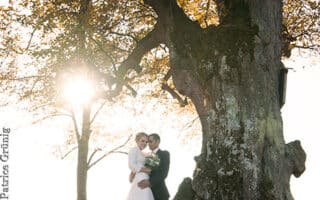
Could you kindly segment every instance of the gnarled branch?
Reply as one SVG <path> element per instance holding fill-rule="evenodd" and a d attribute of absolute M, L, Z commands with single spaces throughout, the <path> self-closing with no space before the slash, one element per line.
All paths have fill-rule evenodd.
<path fill-rule="evenodd" d="M 175 90 L 168 85 L 163 83 L 162 85 L 162 89 L 165 90 L 170 93 L 173 98 L 177 99 L 181 107 L 183 107 L 187 105 L 188 104 L 187 99 L 188 98 L 183 99 L 176 91 L 175 93 Z"/>
<path fill-rule="evenodd" d="M 145 37 L 138 42 L 136 46 L 132 52 L 128 57 L 119 67 L 116 73 L 117 81 L 117 85 L 114 91 L 112 91 L 110 95 L 113 96 L 117 95 L 121 91 L 124 84 L 124 78 L 126 74 L 129 69 L 134 69 L 137 73 L 141 72 L 141 68 L 140 63 L 141 59 L 145 53 L 158 46 L 162 43 L 167 43 L 166 34 L 168 22 L 168 2 L 172 2 L 167 0 L 163 0 L 159 1 L 152 1 L 154 5 L 149 1 L 144 1 L 149 5 L 155 10 L 158 16 L 157 21 L 153 30 Z"/>

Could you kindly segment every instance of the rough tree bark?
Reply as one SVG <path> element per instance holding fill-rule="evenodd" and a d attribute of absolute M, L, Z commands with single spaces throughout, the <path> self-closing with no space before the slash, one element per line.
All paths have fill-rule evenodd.
<path fill-rule="evenodd" d="M 271 0 L 216 0 L 220 16 L 220 24 L 215 27 L 209 27 L 203 30 L 197 23 L 190 20 L 174 0 L 145 0 L 144 2 L 152 7 L 158 15 L 157 23 L 153 31 L 145 39 L 141 40 L 131 55 L 119 68 L 119 74 L 123 76 L 128 69 L 138 66 L 142 55 L 158 44 L 163 43 L 169 48 L 170 54 L 171 73 L 176 89 L 182 94 L 190 98 L 194 104 L 201 121 L 203 138 L 201 153 L 196 159 L 197 165 L 192 179 L 185 179 L 174 199 L 178 200 L 194 199 L 217 200 L 230 199 L 293 200 L 290 191 L 289 182 L 291 174 L 298 176 L 304 171 L 306 156 L 298 140 L 286 145 L 284 140 L 279 98 L 279 72 L 284 67 L 281 61 L 281 31 L 282 9 L 281 1 Z"/>

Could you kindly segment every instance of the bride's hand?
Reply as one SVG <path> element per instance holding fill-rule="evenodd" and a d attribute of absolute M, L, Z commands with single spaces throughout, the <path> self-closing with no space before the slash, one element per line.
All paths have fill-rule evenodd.
<path fill-rule="evenodd" d="M 131 171 L 131 172 L 129 176 L 129 182 L 131 183 L 133 180 L 135 176 L 135 173 Z"/>
<path fill-rule="evenodd" d="M 151 173 L 151 169 L 146 167 L 142 167 L 144 168 L 141 168 L 140 172 L 143 172 L 149 174 Z"/>

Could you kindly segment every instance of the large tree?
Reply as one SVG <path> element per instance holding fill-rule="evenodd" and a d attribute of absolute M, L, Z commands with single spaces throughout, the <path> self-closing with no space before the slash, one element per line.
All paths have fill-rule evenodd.
<path fill-rule="evenodd" d="M 216 25 L 203 28 L 197 22 L 191 21 L 175 0 L 145 0 L 144 2 L 152 7 L 157 15 L 157 22 L 151 32 L 138 43 L 130 55 L 120 66 L 118 72 L 118 78 L 124 76 L 128 69 L 138 66 L 143 55 L 151 49 L 163 43 L 169 49 L 170 59 L 170 69 L 166 77 L 167 81 L 171 76 L 175 87 L 179 93 L 191 99 L 200 118 L 203 138 L 201 153 L 196 159 L 197 164 L 192 180 L 187 179 L 174 199 L 282 199 L 293 199 L 289 186 L 290 175 L 300 176 L 305 168 L 304 164 L 306 156 L 298 140 L 287 145 L 284 140 L 281 114 L 280 109 L 283 103 L 282 94 L 282 79 L 284 67 L 281 61 L 282 39 L 282 1 L 224 0 L 211 1 L 215 6 L 218 19 Z M 120 81 L 117 86 L 122 86 Z"/>

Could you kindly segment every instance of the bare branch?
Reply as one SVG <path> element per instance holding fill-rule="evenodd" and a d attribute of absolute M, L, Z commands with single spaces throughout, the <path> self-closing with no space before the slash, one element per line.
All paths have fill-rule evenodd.
<path fill-rule="evenodd" d="M 100 111 L 104 106 L 106 104 L 107 100 L 105 100 L 99 107 L 95 113 L 93 117 L 90 121 L 90 124 L 92 124 Z"/>
<path fill-rule="evenodd" d="M 54 102 L 47 102 L 49 103 L 38 104 L 32 107 L 31 110 L 34 111 L 35 111 L 41 108 L 49 106 L 54 104 Z M 71 118 L 71 115 L 65 114 L 66 115 L 70 116 Z"/>
<path fill-rule="evenodd" d="M 314 49 L 319 46 L 317 45 L 312 45 L 306 46 L 294 45 L 294 47 L 302 49 Z"/>
<path fill-rule="evenodd" d="M 90 164 L 95 154 L 99 151 L 101 151 L 101 149 L 100 148 L 96 148 L 90 156 L 88 160 L 88 163 Z M 91 167 L 89 165 L 88 169 Z"/>
<path fill-rule="evenodd" d="M 77 146 L 74 147 L 68 151 L 65 155 L 61 156 L 62 161 L 64 158 L 65 158 L 75 150 L 79 147 Z"/>
<path fill-rule="evenodd" d="M 71 116 L 65 113 L 54 113 L 47 115 L 44 117 L 36 120 L 31 123 L 34 124 L 35 124 L 45 120 L 50 119 L 54 117 L 63 116 L 71 117 Z"/>
<path fill-rule="evenodd" d="M 30 76 L 20 77 L 9 79 L 7 80 L 14 81 L 18 81 L 28 79 L 36 78 L 37 79 L 42 78 L 47 76 L 43 76 L 33 75 L 35 76 Z"/>
<path fill-rule="evenodd" d="M 173 98 L 177 99 L 181 107 L 183 107 L 187 105 L 188 104 L 187 99 L 188 98 L 183 99 L 176 91 L 167 84 L 167 82 L 172 75 L 172 69 L 170 68 L 166 75 L 165 74 L 164 81 L 166 82 L 162 83 L 162 89 L 170 93 L 170 94 Z"/>
<path fill-rule="evenodd" d="M 92 160 L 95 153 L 101 149 L 96 149 L 92 154 L 89 159 L 88 164 L 88 170 L 96 164 L 107 156 L 112 153 L 125 153 L 117 150 L 121 148 L 124 146 L 128 143 L 132 136 L 131 134 L 128 139 L 121 145 L 115 148 L 110 151 L 107 152 L 95 161 L 91 163 Z"/>
<path fill-rule="evenodd" d="M 138 42 L 138 40 L 133 36 L 129 34 L 120 33 L 112 31 L 110 31 L 109 34 L 112 34 L 120 36 L 129 37 L 135 41 L 136 42 Z"/>
<path fill-rule="evenodd" d="M 39 24 L 42 24 L 49 19 L 54 16 L 55 13 L 50 13 L 50 14 L 46 16 L 46 17 L 39 21 L 37 25 L 36 23 L 35 26 L 32 32 L 31 33 L 28 43 L 25 49 L 23 50 L 26 51 L 28 50 L 30 46 L 35 33 L 38 29 L 38 25 Z M 58 12 L 59 12 L 67 9 L 60 9 L 62 10 L 58 10 Z"/>
<path fill-rule="evenodd" d="M 172 75 L 172 69 L 170 68 L 164 78 L 165 82 L 166 80 L 167 82 Z"/>
<path fill-rule="evenodd" d="M 125 84 L 125 85 L 131 92 L 134 97 L 138 94 L 137 93 L 136 90 L 129 85 L 130 84 Z"/>
<path fill-rule="evenodd" d="M 304 31 L 299 34 L 295 36 L 292 36 L 293 39 L 294 37 L 294 41 L 298 39 L 296 38 L 306 35 L 310 34 L 306 31 Z"/>
<path fill-rule="evenodd" d="M 33 83 L 29 91 L 30 94 L 32 94 L 35 87 L 37 83 L 40 79 L 40 77 L 37 77 L 35 81 Z"/>
<path fill-rule="evenodd" d="M 196 117 L 192 120 L 190 122 L 186 123 L 184 127 L 181 128 L 179 132 L 183 132 L 183 131 L 188 129 L 188 128 L 192 127 L 199 118 L 199 116 Z"/>
<path fill-rule="evenodd" d="M 128 155 L 128 152 L 122 151 L 115 151 L 112 153 L 118 153 Z"/>
<path fill-rule="evenodd" d="M 32 32 L 27 45 L 25 49 L 26 52 L 29 48 L 31 44 L 31 42 L 35 33 L 37 29 L 38 28 L 34 28 Z"/>
<path fill-rule="evenodd" d="M 165 90 L 170 93 L 173 98 L 178 100 L 179 103 L 181 107 L 183 107 L 187 105 L 188 104 L 187 99 L 188 98 L 183 99 L 178 93 L 173 90 L 175 89 L 173 89 L 165 83 L 162 84 L 162 89 Z"/>

